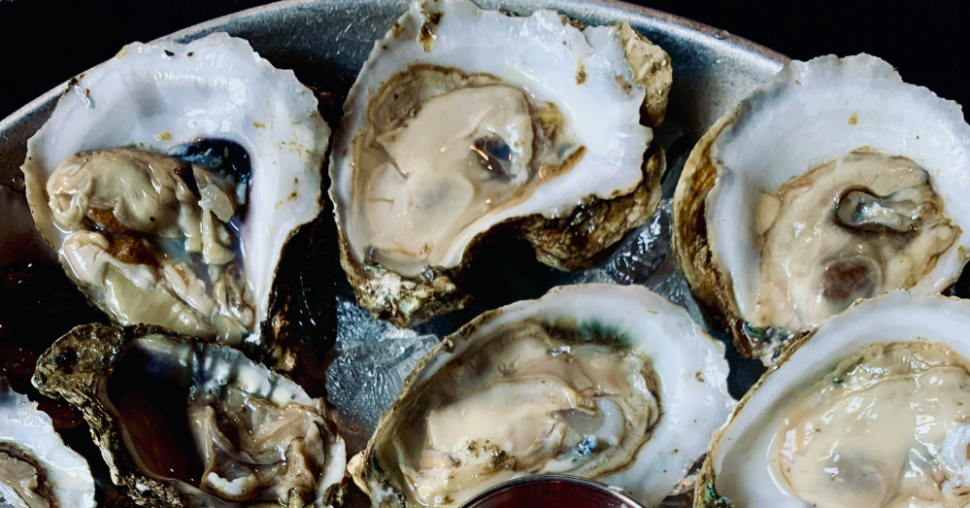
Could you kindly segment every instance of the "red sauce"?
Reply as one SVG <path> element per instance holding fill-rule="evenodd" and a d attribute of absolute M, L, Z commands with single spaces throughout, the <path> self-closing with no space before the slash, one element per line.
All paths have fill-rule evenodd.
<path fill-rule="evenodd" d="M 637 504 L 605 486 L 586 480 L 567 477 L 544 477 L 540 476 L 511 481 L 484 494 L 462 508 L 643 508 Z"/>

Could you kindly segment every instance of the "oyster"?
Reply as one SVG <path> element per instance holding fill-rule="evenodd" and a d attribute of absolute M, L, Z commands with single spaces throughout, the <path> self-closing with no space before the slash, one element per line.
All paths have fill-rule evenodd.
<path fill-rule="evenodd" d="M 957 280 L 968 257 L 970 208 L 963 197 L 970 192 L 970 129 L 958 104 L 941 99 L 925 88 L 906 84 L 889 64 L 872 56 L 860 55 L 839 59 L 833 56 L 789 64 L 768 84 L 718 121 L 693 149 L 674 196 L 674 238 L 679 264 L 697 297 L 722 313 L 742 353 L 771 360 L 780 351 L 770 339 L 800 334 L 814 328 L 855 301 L 902 288 L 920 294 L 939 293 Z"/>
<path fill-rule="evenodd" d="M 970 329 L 970 303 L 937 295 L 921 296 L 899 291 L 859 302 L 844 312 L 824 322 L 815 332 L 793 344 L 777 363 L 740 402 L 725 426 L 715 435 L 697 484 L 695 507 L 727 507 L 730 500 L 736 508 L 962 507 L 970 503 L 970 342 L 965 331 Z"/>
<path fill-rule="evenodd" d="M 650 508 L 658 505 L 704 452 L 710 433 L 719 426 L 735 403 L 726 390 L 727 365 L 722 344 L 708 337 L 684 310 L 642 287 L 589 284 L 556 288 L 539 300 L 520 302 L 482 315 L 446 339 L 418 363 L 392 407 L 384 414 L 366 449 L 352 459 L 348 471 L 376 506 L 456 506 L 490 486 L 512 478 L 541 473 L 562 473 L 594 478 L 623 489 Z"/>
<path fill-rule="evenodd" d="M 322 211 L 321 170 L 330 132 L 317 110 L 317 98 L 288 71 L 278 70 L 254 53 L 246 41 L 215 33 L 187 44 L 165 41 L 125 46 L 114 58 L 72 80 L 48 122 L 29 140 L 27 157 L 23 167 L 27 198 L 38 229 L 59 255 L 62 266 L 89 298 L 118 324 L 157 324 L 186 334 L 238 345 L 268 321 L 276 274 L 287 240 Z"/>
<path fill-rule="evenodd" d="M 532 243 L 540 262 L 568 270 L 589 266 L 628 231 L 644 223 L 657 206 L 660 196 L 659 180 L 665 168 L 661 150 L 650 148 L 654 129 L 663 121 L 672 74 L 669 56 L 626 24 L 580 29 L 562 15 L 544 10 L 522 18 L 494 11 L 483 11 L 468 0 L 417 0 L 373 50 L 349 94 L 335 139 L 330 170 L 343 266 L 362 306 L 402 327 L 463 306 L 469 297 L 461 277 L 486 237 L 498 229 L 513 230 Z"/>
<path fill-rule="evenodd" d="M 94 480 L 87 463 L 81 456 L 66 446 L 55 431 L 50 416 L 38 410 L 37 404 L 10 389 L 6 377 L 0 377 L 0 506 L 15 508 L 93 508 L 95 504 Z"/>
<path fill-rule="evenodd" d="M 177 336 L 162 328 L 144 325 L 121 327 L 82 324 L 58 340 L 39 360 L 33 383 L 45 395 L 64 398 L 82 412 L 110 470 L 112 482 L 125 487 L 128 495 L 143 506 L 323 506 L 331 504 L 343 477 L 346 460 L 344 443 L 331 424 L 324 400 L 309 397 L 299 385 L 251 361 L 232 348 Z"/>

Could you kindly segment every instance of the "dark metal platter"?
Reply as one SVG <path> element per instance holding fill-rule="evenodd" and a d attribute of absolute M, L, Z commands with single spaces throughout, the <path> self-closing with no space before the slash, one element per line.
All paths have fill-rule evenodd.
<path fill-rule="evenodd" d="M 476 2 L 484 9 L 503 9 L 516 14 L 527 14 L 542 8 L 554 9 L 589 24 L 605 24 L 625 19 L 671 55 L 674 67 L 674 85 L 663 140 L 668 141 L 683 132 L 699 135 L 723 112 L 778 71 L 787 58 L 780 54 L 720 30 L 676 16 L 634 5 L 606 0 L 510 0 L 499 2 L 488 0 Z M 408 2 L 401 0 L 294 0 L 275 3 L 223 17 L 182 30 L 168 37 L 188 41 L 220 30 L 249 40 L 256 51 L 280 68 L 293 69 L 301 81 L 321 91 L 333 93 L 336 104 L 340 104 L 376 40 L 381 37 L 406 8 Z M 60 86 L 43 95 L 0 122 L 0 183 L 7 185 L 18 172 L 26 151 L 25 142 L 45 121 L 64 86 Z"/>
<path fill-rule="evenodd" d="M 483 250 L 470 278 L 477 297 L 472 307 L 401 332 L 371 318 L 354 305 L 352 293 L 331 248 L 326 255 L 314 255 L 313 250 L 335 242 L 332 217 L 321 217 L 310 247 L 283 260 L 301 265 L 296 300 L 327 299 L 322 306 L 336 313 L 336 320 L 306 315 L 313 341 L 337 347 L 329 354 L 333 365 L 326 383 L 352 453 L 359 449 L 370 433 L 377 416 L 396 394 L 401 378 L 434 340 L 428 335 L 444 336 L 482 311 L 523 299 L 536 298 L 555 285 L 593 280 L 643 284 L 686 306 L 699 321 L 704 319 L 669 259 L 669 211 L 667 207 L 642 229 L 631 234 L 612 257 L 595 269 L 576 275 L 559 272 L 536 262 L 531 247 L 514 239 L 500 239 Z M 670 198 L 684 160 L 697 139 L 718 117 L 775 74 L 788 59 L 783 55 L 711 27 L 651 9 L 607 0 L 476 1 L 484 9 L 502 9 L 521 16 L 547 7 L 589 24 L 606 24 L 624 19 L 670 54 L 675 75 L 666 119 L 655 138 L 667 151 L 668 171 L 664 179 L 664 198 Z M 26 154 L 26 141 L 47 119 L 66 84 L 50 91 L 0 122 L 0 308 L 0 361 L 0 375 L 15 375 L 15 370 L 28 368 L 33 354 L 16 343 L 25 334 L 47 345 L 75 324 L 103 318 L 85 308 L 84 299 L 51 264 L 54 255 L 38 244 L 21 217 L 26 209 L 20 166 Z M 279 68 L 293 69 L 302 82 L 323 93 L 322 109 L 331 127 L 339 120 L 340 106 L 373 45 L 408 7 L 406 0 L 290 0 L 252 9 L 181 30 L 169 37 L 185 42 L 221 30 L 250 41 L 255 50 Z M 722 333 L 711 332 L 726 342 L 731 369 L 730 390 L 736 398 L 745 392 L 763 371 L 758 362 L 742 361 Z M 23 355 L 20 365 L 11 366 L 10 355 Z M 81 452 L 90 457 L 98 453 L 85 449 Z"/>

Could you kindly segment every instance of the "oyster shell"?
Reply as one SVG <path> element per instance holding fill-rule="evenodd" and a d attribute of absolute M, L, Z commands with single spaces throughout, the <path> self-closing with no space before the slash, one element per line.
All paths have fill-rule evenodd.
<path fill-rule="evenodd" d="M 55 430 L 51 418 L 26 397 L 13 391 L 5 377 L 0 377 L 0 506 L 15 508 L 56 508 L 60 507 L 93 508 L 95 504 L 94 478 L 85 459 L 65 445 Z"/>
<path fill-rule="evenodd" d="M 970 342 L 965 331 L 970 327 L 970 302 L 936 295 L 921 296 L 899 291 L 861 301 L 793 344 L 741 401 L 724 427 L 715 434 L 695 492 L 695 506 L 707 508 L 734 506 L 738 508 L 853 507 L 963 507 L 970 501 L 970 460 L 967 453 L 970 437 Z"/>
<path fill-rule="evenodd" d="M 162 328 L 144 325 L 124 327 L 82 324 L 57 341 L 39 360 L 33 383 L 45 395 L 64 398 L 82 412 L 110 470 L 112 482 L 125 487 L 129 496 L 142 506 L 326 506 L 338 493 L 346 462 L 344 442 L 335 431 L 323 400 L 309 397 L 299 385 L 247 359 L 242 353 L 227 347 L 178 336 Z"/>
<path fill-rule="evenodd" d="M 650 508 L 659 504 L 703 453 L 710 434 L 735 404 L 726 389 L 727 366 L 723 345 L 708 337 L 683 309 L 641 287 L 590 284 L 557 288 L 539 300 L 519 302 L 484 314 L 447 338 L 418 363 L 394 404 L 383 416 L 366 449 L 353 458 L 348 469 L 357 484 L 371 497 L 373 506 L 457 506 L 475 494 L 501 481 L 532 474 L 563 473 L 593 478 L 621 488 Z"/>
<path fill-rule="evenodd" d="M 550 11 L 539 11 L 525 18 L 481 10 L 468 0 L 416 0 L 383 39 L 376 42 L 345 103 L 345 114 L 335 137 L 330 170 L 343 266 L 362 306 L 402 327 L 463 306 L 469 297 L 461 278 L 482 242 L 497 229 L 513 230 L 532 243 L 540 262 L 570 270 L 589 266 L 626 232 L 644 223 L 660 201 L 659 179 L 665 168 L 661 150 L 649 151 L 654 129 L 663 121 L 672 74 L 669 56 L 624 23 L 612 26 L 578 28 L 565 17 Z"/>
<path fill-rule="evenodd" d="M 831 56 L 789 64 L 770 82 L 718 121 L 693 149 L 674 195 L 675 245 L 680 266 L 698 298 L 721 313 L 743 354 L 771 360 L 780 350 L 772 339 L 805 333 L 860 298 L 871 297 L 901 288 L 920 294 L 939 293 L 957 280 L 970 253 L 970 206 L 963 197 L 970 191 L 970 130 L 957 103 L 941 99 L 927 89 L 905 83 L 889 64 L 873 56 L 861 55 L 841 59 Z"/>
<path fill-rule="evenodd" d="M 47 122 L 29 142 L 23 169 L 27 198 L 38 229 L 57 253 L 66 272 L 94 303 L 120 324 L 153 324 L 237 346 L 269 320 L 275 279 L 286 242 L 302 227 L 322 211 L 322 168 L 330 131 L 317 110 L 317 98 L 288 71 L 278 70 L 257 55 L 245 40 L 214 34 L 185 44 L 168 41 L 129 44 L 112 59 L 71 80 L 70 85 Z"/>

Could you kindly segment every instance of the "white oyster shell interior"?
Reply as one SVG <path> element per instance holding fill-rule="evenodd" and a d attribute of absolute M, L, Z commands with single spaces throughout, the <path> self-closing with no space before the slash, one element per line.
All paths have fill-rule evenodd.
<path fill-rule="evenodd" d="M 965 331 L 970 328 L 970 306 L 964 301 L 937 296 L 921 296 L 899 291 L 859 302 L 843 313 L 828 320 L 754 388 L 719 435 L 715 436 L 710 453 L 718 494 L 745 508 L 778 508 L 884 506 L 966 506 L 970 493 L 970 461 L 967 454 L 970 431 L 970 342 Z"/>
<path fill-rule="evenodd" d="M 32 506 L 49 501 L 61 507 L 91 508 L 95 506 L 93 478 L 86 460 L 64 444 L 54 428 L 51 418 L 26 397 L 13 391 L 5 378 L 0 377 L 0 505 L 13 507 Z M 45 489 L 53 499 L 44 500 L 42 493 Z"/>
<path fill-rule="evenodd" d="M 413 277 L 429 267 L 458 267 L 471 240 L 500 222 L 536 214 L 551 218 L 567 214 L 589 196 L 607 199 L 633 191 L 642 180 L 641 164 L 652 135 L 651 129 L 640 124 L 639 109 L 645 94 L 626 59 L 617 26 L 576 28 L 553 11 L 542 10 L 526 17 L 511 17 L 496 11 L 483 11 L 468 0 L 416 1 L 385 38 L 377 41 L 345 104 L 345 114 L 333 146 L 331 194 L 352 255 L 359 264 L 375 261 L 400 274 Z M 429 100 L 399 135 L 376 138 L 393 161 L 373 169 L 354 158 L 355 138 L 368 121 L 368 106 L 382 86 L 398 74 L 418 64 L 488 76 L 496 85 L 464 89 Z M 574 166 L 555 176 L 525 174 L 532 155 L 535 104 L 552 103 L 562 117 L 561 137 L 585 149 Z M 487 133 L 501 139 L 500 159 L 509 159 L 506 189 L 490 190 L 480 180 L 489 172 L 475 164 L 478 174 L 460 169 L 487 150 L 475 146 L 475 140 Z M 444 114 L 450 111 L 456 121 L 422 117 L 431 110 Z"/>
<path fill-rule="evenodd" d="M 759 327 L 774 326 L 796 331 L 811 328 L 838 309 L 817 309 L 821 296 L 813 274 L 803 283 L 797 281 L 798 265 L 826 261 L 825 235 L 839 231 L 813 233 L 816 224 L 796 219 L 791 225 L 790 253 L 770 262 L 789 275 L 779 291 L 759 300 L 759 294 L 768 288 L 763 269 L 763 225 L 758 225 L 764 194 L 778 194 L 781 187 L 794 178 L 833 161 L 851 171 L 842 158 L 859 149 L 870 149 L 888 156 L 903 156 L 924 169 L 932 189 L 943 203 L 942 213 L 951 224 L 933 232 L 942 236 L 959 233 L 958 238 L 945 238 L 941 244 L 948 247 L 941 253 L 916 249 L 891 258 L 884 268 L 883 285 L 875 294 L 903 287 L 920 294 L 939 293 L 960 275 L 970 244 L 970 182 L 970 130 L 957 103 L 941 99 L 925 88 L 906 84 L 889 64 L 873 56 L 861 55 L 839 59 L 833 56 L 789 64 L 764 88 L 746 100 L 712 145 L 711 158 L 718 170 L 718 178 L 707 198 L 706 221 L 714 258 L 729 275 L 741 317 Z M 893 285 L 892 265 L 929 268 L 917 278 Z M 778 314 L 762 309 L 766 299 L 775 307 L 788 298 L 789 309 Z M 865 186 L 878 179 L 859 170 L 858 185 Z M 903 268 L 898 279 L 917 277 Z M 816 205 L 820 210 L 833 202 L 821 202 Z"/>
<path fill-rule="evenodd" d="M 515 303 L 471 323 L 467 330 L 445 339 L 454 346 L 436 348 L 412 375 L 397 402 L 384 417 L 371 445 L 380 469 L 407 479 L 403 494 L 409 505 L 454 506 L 500 481 L 536 473 L 562 473 L 594 478 L 623 489 L 647 507 L 657 506 L 705 451 L 710 435 L 735 404 L 726 389 L 727 366 L 723 345 L 708 337 L 683 309 L 644 288 L 599 284 L 559 287 L 538 300 Z M 365 472 L 365 487 L 378 502 L 390 491 L 386 489 Z M 351 463 L 352 474 L 363 465 Z"/>
<path fill-rule="evenodd" d="M 287 70 L 279 70 L 255 53 L 247 42 L 220 32 L 185 44 L 169 41 L 130 44 L 108 61 L 72 79 L 48 122 L 29 140 L 27 159 L 23 166 L 27 196 L 38 229 L 61 256 L 62 262 L 94 299 L 102 299 L 103 307 L 120 323 L 140 322 L 139 315 L 124 310 L 126 302 L 110 301 L 112 293 L 106 286 L 105 266 L 112 265 L 141 290 L 152 295 L 164 290 L 177 295 L 175 300 L 208 317 L 206 309 L 212 305 L 215 282 L 187 279 L 185 287 L 179 289 L 176 278 L 147 273 L 143 265 L 106 263 L 104 254 L 85 256 L 83 249 L 71 247 L 72 258 L 65 258 L 62 248 L 68 232 L 55 221 L 48 203 L 47 180 L 64 161 L 77 153 L 125 147 L 167 155 L 172 149 L 204 139 L 232 141 L 247 150 L 251 166 L 246 219 L 237 226 L 245 289 L 252 295 L 255 312 L 254 329 L 266 318 L 274 278 L 284 244 L 298 227 L 314 219 L 321 209 L 321 171 L 330 130 L 317 112 L 317 98 Z M 149 198 L 165 190 L 156 178 L 154 192 L 145 191 Z M 148 319 L 149 323 L 176 328 L 172 322 L 159 322 Z M 198 206 L 209 207 L 204 195 Z M 138 189 L 131 189 L 132 196 L 139 196 Z M 116 206 L 124 207 L 124 195 Z M 83 242 L 88 248 L 97 242 Z"/>

